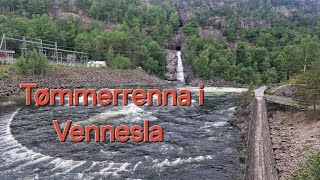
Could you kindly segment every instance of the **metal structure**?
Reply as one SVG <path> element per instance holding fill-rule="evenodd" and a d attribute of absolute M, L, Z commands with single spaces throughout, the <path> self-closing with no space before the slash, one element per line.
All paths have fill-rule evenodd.
<path fill-rule="evenodd" d="M 77 61 L 77 57 L 79 57 L 79 59 L 78 63 L 84 65 L 86 65 L 88 61 L 88 53 L 77 51 L 68 50 L 60 48 L 58 46 L 57 42 L 45 41 L 46 43 L 43 42 L 43 40 L 39 39 L 26 38 L 26 37 L 19 38 L 9 37 L 5 34 L 3 34 L 0 46 L 0 53 L 4 53 L 4 56 L 8 56 L 7 43 L 7 41 L 12 41 L 17 43 L 20 44 L 21 50 L 21 56 L 27 56 L 29 51 L 28 47 L 32 46 L 37 48 L 40 55 L 46 56 L 50 61 L 61 64 L 72 66 L 76 65 Z"/>

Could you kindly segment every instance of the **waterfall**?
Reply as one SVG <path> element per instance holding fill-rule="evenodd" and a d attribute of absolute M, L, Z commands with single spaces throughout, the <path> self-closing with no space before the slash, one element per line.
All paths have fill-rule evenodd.
<path fill-rule="evenodd" d="M 178 60 L 178 64 L 176 69 L 177 73 L 177 80 L 182 81 L 180 82 L 185 83 L 184 73 L 182 61 L 181 56 L 181 51 L 178 51 L 177 54 Z"/>

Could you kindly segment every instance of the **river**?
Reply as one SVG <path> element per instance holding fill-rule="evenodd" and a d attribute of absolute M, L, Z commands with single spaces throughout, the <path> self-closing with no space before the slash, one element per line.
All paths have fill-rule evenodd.
<path fill-rule="evenodd" d="M 197 106 L 196 88 L 188 87 L 194 93 L 192 105 L 188 107 L 170 106 L 166 107 L 148 106 L 138 107 L 131 103 L 127 106 L 108 107 L 98 106 L 87 106 L 24 107 L 17 107 L 13 105 L 0 105 L 0 178 L 17 179 L 125 179 L 217 179 L 222 180 L 239 179 L 241 174 L 238 150 L 242 143 L 238 130 L 227 122 L 231 117 L 236 105 L 236 96 L 242 89 L 224 88 L 205 88 L 205 104 L 201 107 Z M 71 118 L 76 124 L 89 125 L 108 125 L 117 126 L 121 124 L 129 126 L 136 124 L 143 124 L 144 119 L 150 120 L 150 126 L 156 124 L 161 126 L 164 131 L 164 141 L 160 143 L 136 143 L 132 142 L 122 143 L 117 142 L 113 143 L 106 142 L 102 143 L 90 142 L 73 143 L 69 139 L 63 143 L 59 142 L 51 120 L 58 119 L 61 123 Z"/>

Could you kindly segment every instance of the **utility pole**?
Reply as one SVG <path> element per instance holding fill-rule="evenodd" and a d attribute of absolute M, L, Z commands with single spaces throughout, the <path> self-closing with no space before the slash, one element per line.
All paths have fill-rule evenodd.
<path fill-rule="evenodd" d="M 5 56 L 5 58 L 8 58 L 7 49 L 6 38 L 6 34 L 4 33 L 1 41 L 0 48 L 0 52 L 2 49 L 2 51 Z"/>
<path fill-rule="evenodd" d="M 7 47 L 6 40 L 5 36 L 3 40 L 4 42 L 3 41 L 4 48 L 4 52 L 6 59 L 8 55 L 7 52 Z"/>
<path fill-rule="evenodd" d="M 54 58 L 58 64 L 59 57 L 58 56 L 58 49 L 57 42 L 55 42 L 54 56 Z"/>
<path fill-rule="evenodd" d="M 40 55 L 44 55 L 42 45 L 43 47 L 43 43 L 41 39 L 40 41 L 40 45 L 39 43 L 38 50 Z"/>
<path fill-rule="evenodd" d="M 4 43 L 6 34 L 4 33 L 2 37 L 1 43 L 0 46 L 0 51 L 2 49 L 3 43 Z"/>
<path fill-rule="evenodd" d="M 21 51 L 21 55 L 25 57 L 27 56 L 27 52 L 26 39 L 27 38 L 23 37 L 23 41 Z"/>

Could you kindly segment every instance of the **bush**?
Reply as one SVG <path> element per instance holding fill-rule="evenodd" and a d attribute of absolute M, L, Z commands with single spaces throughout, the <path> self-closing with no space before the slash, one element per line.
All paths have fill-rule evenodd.
<path fill-rule="evenodd" d="M 251 102 L 254 95 L 254 92 L 255 88 L 252 82 L 251 82 L 249 86 L 248 91 L 243 92 L 240 96 L 239 99 L 240 104 L 243 105 L 249 105 Z"/>
<path fill-rule="evenodd" d="M 25 95 L 11 95 L 9 99 L 11 99 L 9 100 L 17 104 L 21 104 L 21 105 L 25 103 L 26 99 L 25 101 Z"/>
<path fill-rule="evenodd" d="M 0 80 L 4 79 L 9 77 L 9 74 L 5 71 L 2 69 L 0 69 Z"/>
<path fill-rule="evenodd" d="M 129 58 L 126 57 L 122 55 L 118 54 L 113 58 L 109 61 L 109 63 L 110 67 L 114 69 L 129 69 L 131 68 L 132 64 Z"/>
<path fill-rule="evenodd" d="M 314 155 L 313 154 L 309 160 L 308 164 L 300 169 L 294 174 L 293 179 L 294 180 L 314 180 L 320 179 L 320 150 L 318 153 L 317 151 Z"/>
<path fill-rule="evenodd" d="M 48 60 L 45 56 L 43 56 L 39 55 L 37 51 L 35 49 L 28 54 L 27 58 L 23 57 L 20 57 L 17 61 L 16 66 L 18 71 L 23 74 L 26 75 L 32 75 L 39 74 L 43 75 L 46 71 L 49 65 Z"/>

